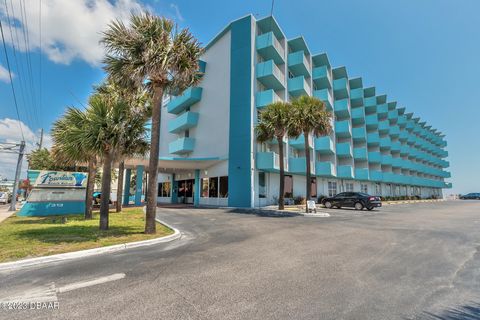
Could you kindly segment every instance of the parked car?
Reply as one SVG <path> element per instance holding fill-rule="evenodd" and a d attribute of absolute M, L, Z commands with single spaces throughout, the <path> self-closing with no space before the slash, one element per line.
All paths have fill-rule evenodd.
<path fill-rule="evenodd" d="M 12 200 L 12 194 L 7 192 L 0 192 L 0 203 L 2 204 L 6 204 L 11 202 Z"/>
<path fill-rule="evenodd" d="M 465 195 L 461 195 L 460 198 L 460 199 L 465 200 L 480 200 L 480 193 L 469 193 Z"/>
<path fill-rule="evenodd" d="M 376 196 L 372 196 L 365 193 L 357 192 L 345 192 L 337 194 L 333 197 L 324 198 L 321 203 L 327 208 L 331 208 L 335 207 L 339 208 L 344 207 L 352 207 L 357 210 L 361 210 L 364 208 L 371 210 L 376 207 L 381 207 L 382 205 L 380 197 Z"/>
<path fill-rule="evenodd" d="M 93 195 L 93 201 L 95 205 L 99 205 L 101 201 L 101 192 L 94 192 Z M 109 200 L 109 204 L 112 204 L 112 202 L 113 201 Z"/>

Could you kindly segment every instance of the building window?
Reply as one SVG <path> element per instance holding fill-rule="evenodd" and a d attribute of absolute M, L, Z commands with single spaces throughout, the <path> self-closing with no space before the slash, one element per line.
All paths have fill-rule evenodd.
<path fill-rule="evenodd" d="M 218 197 L 218 177 L 214 177 L 209 179 L 209 196 L 210 198 L 214 198 Z"/>
<path fill-rule="evenodd" d="M 376 183 L 375 186 L 375 195 L 380 196 L 382 195 L 381 189 L 381 185 L 380 183 Z"/>
<path fill-rule="evenodd" d="M 348 192 L 353 192 L 353 183 L 346 183 L 345 186 L 345 191 Z"/>
<path fill-rule="evenodd" d="M 171 195 L 171 183 L 169 182 L 158 183 L 158 192 L 157 196 L 160 197 L 170 197 Z"/>
<path fill-rule="evenodd" d="M 221 176 L 219 179 L 219 197 L 222 198 L 227 198 L 228 196 L 228 176 Z"/>
<path fill-rule="evenodd" d="M 361 192 L 364 193 L 368 194 L 368 185 L 366 184 L 361 184 Z"/>
<path fill-rule="evenodd" d="M 259 198 L 266 198 L 266 176 L 265 172 L 260 172 L 258 173 L 259 189 Z"/>
<path fill-rule="evenodd" d="M 289 79 L 294 78 L 294 76 L 292 72 L 288 71 L 288 78 L 291 78 Z"/>
<path fill-rule="evenodd" d="M 311 178 L 311 191 L 310 198 L 316 198 L 317 196 L 317 182 L 316 178 Z"/>
<path fill-rule="evenodd" d="M 202 178 L 201 181 L 201 197 L 203 197 L 207 198 L 209 195 L 209 179 L 207 178 Z"/>
<path fill-rule="evenodd" d="M 290 175 L 285 175 L 284 182 L 284 197 L 287 198 L 293 198 L 293 177 Z"/>
<path fill-rule="evenodd" d="M 184 137 L 188 138 L 189 136 L 189 130 L 185 130 Z"/>
<path fill-rule="evenodd" d="M 337 193 L 337 182 L 333 181 L 329 181 L 328 184 L 328 196 L 331 197 L 336 195 Z"/>

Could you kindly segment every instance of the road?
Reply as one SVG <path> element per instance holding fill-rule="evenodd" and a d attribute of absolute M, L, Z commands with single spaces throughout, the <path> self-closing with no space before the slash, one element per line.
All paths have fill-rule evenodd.
<path fill-rule="evenodd" d="M 361 213 L 351 210 L 330 210 L 332 217 L 265 217 L 216 209 L 159 209 L 158 217 L 182 230 L 183 238 L 167 244 L 130 250 L 24 270 L 0 274 L 0 300 L 26 298 L 36 301 L 58 301 L 58 310 L 0 311 L 0 319 L 292 319 L 480 319 L 480 202 L 447 201 L 439 203 L 398 205 Z"/>

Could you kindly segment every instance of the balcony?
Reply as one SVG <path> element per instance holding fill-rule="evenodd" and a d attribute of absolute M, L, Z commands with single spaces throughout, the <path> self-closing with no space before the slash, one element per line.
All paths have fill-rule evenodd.
<path fill-rule="evenodd" d="M 281 97 L 272 89 L 268 89 L 270 90 L 260 91 L 256 93 L 256 108 L 261 109 L 272 103 L 280 101 L 282 101 Z"/>
<path fill-rule="evenodd" d="M 402 163 L 404 162 L 402 158 L 393 158 L 392 163 L 392 167 L 398 168 L 402 168 L 404 164 Z"/>
<path fill-rule="evenodd" d="M 333 163 L 331 162 L 323 162 L 317 161 L 315 164 L 315 172 L 317 176 L 332 177 L 336 176 L 335 175 L 335 168 Z"/>
<path fill-rule="evenodd" d="M 313 81 L 318 89 L 331 89 L 332 87 L 332 83 L 331 76 L 329 70 L 327 66 L 322 66 L 318 67 L 314 67 L 312 71 L 312 75 Z"/>
<path fill-rule="evenodd" d="M 352 137 L 353 141 L 357 143 L 366 142 L 366 135 L 365 128 L 363 127 L 359 127 L 357 128 L 353 128 L 352 131 Z"/>
<path fill-rule="evenodd" d="M 274 62 L 273 60 L 268 60 L 268 61 L 256 64 L 256 77 L 266 88 L 275 90 L 284 89 L 285 77 L 282 72 Z"/>
<path fill-rule="evenodd" d="M 392 172 L 383 172 L 383 179 L 382 179 L 384 182 L 393 183 L 395 182 L 395 178 L 393 177 L 396 175 Z"/>
<path fill-rule="evenodd" d="M 367 168 L 355 168 L 355 179 L 362 180 L 368 180 L 369 178 L 369 169 Z"/>
<path fill-rule="evenodd" d="M 192 128 L 196 126 L 198 122 L 199 114 L 195 112 L 194 112 L 189 111 L 184 113 L 176 118 L 168 121 L 168 132 L 173 133 L 179 133 L 188 129 Z"/>
<path fill-rule="evenodd" d="M 391 142 L 390 138 L 386 137 L 387 138 L 380 138 L 380 149 L 383 150 L 387 150 L 391 149 Z"/>
<path fill-rule="evenodd" d="M 296 138 L 293 138 L 289 140 L 289 146 L 296 149 L 303 150 L 305 149 L 305 141 L 304 134 L 302 134 Z M 309 144 L 310 148 L 313 148 L 313 143 L 312 138 L 313 137 L 309 136 Z"/>
<path fill-rule="evenodd" d="M 366 127 L 368 130 L 377 129 L 379 124 L 377 115 L 375 114 L 370 114 L 372 115 L 368 115 L 365 117 L 366 121 Z"/>
<path fill-rule="evenodd" d="M 400 155 L 403 156 L 408 156 L 410 152 L 410 148 L 408 146 L 404 145 L 402 145 L 400 151 Z"/>
<path fill-rule="evenodd" d="M 335 121 L 335 133 L 337 137 L 345 138 L 349 138 L 352 136 L 352 132 L 351 125 L 349 120 L 345 120 L 341 121 Z"/>
<path fill-rule="evenodd" d="M 350 94 L 351 106 L 354 107 L 358 107 L 363 105 L 364 101 L 364 93 L 363 88 L 355 88 L 357 89 L 352 89 L 350 90 Z"/>
<path fill-rule="evenodd" d="M 382 156 L 380 152 L 375 152 L 375 151 L 373 152 L 368 152 L 368 162 L 371 163 L 381 163 L 382 161 Z"/>
<path fill-rule="evenodd" d="M 388 114 L 388 105 L 385 103 L 377 106 L 377 113 L 380 119 L 381 118 L 386 118 Z"/>
<path fill-rule="evenodd" d="M 397 123 L 400 128 L 404 128 L 406 125 L 406 121 L 407 123 L 406 117 L 403 115 L 402 115 L 398 117 L 398 119 Z"/>
<path fill-rule="evenodd" d="M 383 173 L 380 171 L 374 170 L 370 170 L 370 180 L 379 182 L 383 181 Z"/>
<path fill-rule="evenodd" d="M 360 125 L 365 124 L 365 119 L 364 108 L 362 107 L 359 107 L 351 109 L 352 119 L 352 124 L 356 125 Z"/>
<path fill-rule="evenodd" d="M 386 120 L 382 120 L 384 121 L 379 121 L 378 129 L 379 133 L 384 134 L 388 133 L 390 129 L 390 125 L 388 121 Z"/>
<path fill-rule="evenodd" d="M 167 112 L 173 114 L 178 114 L 186 109 L 186 108 L 191 106 L 201 100 L 202 92 L 202 88 L 198 87 L 190 87 L 184 91 L 182 95 L 172 98 L 167 105 Z"/>
<path fill-rule="evenodd" d="M 279 40 L 276 37 L 273 32 L 269 32 L 256 36 L 256 48 L 258 53 L 266 60 L 272 59 L 277 64 L 284 64 L 285 51 Z"/>
<path fill-rule="evenodd" d="M 307 57 L 304 52 L 305 51 L 301 50 L 288 54 L 288 67 L 294 74 L 299 76 L 302 75 L 306 77 L 310 77 L 310 64 Z"/>
<path fill-rule="evenodd" d="M 304 157 L 300 157 L 296 158 L 289 158 L 289 161 L 288 172 L 296 174 L 306 174 L 306 158 Z M 313 173 L 314 168 L 315 167 L 311 165 L 311 173 Z"/>
<path fill-rule="evenodd" d="M 409 135 L 407 131 L 400 131 L 399 139 L 402 143 L 403 142 L 407 141 Z"/>
<path fill-rule="evenodd" d="M 325 137 L 320 137 L 315 139 L 315 149 L 318 153 L 323 154 L 334 154 L 335 150 L 334 148 L 334 144 L 332 140 L 329 136 L 323 136 Z"/>
<path fill-rule="evenodd" d="M 169 144 L 169 153 L 172 154 L 185 154 L 193 151 L 195 144 L 195 140 L 194 138 L 190 138 L 184 137 L 185 138 L 180 138 L 170 143 Z"/>
<path fill-rule="evenodd" d="M 349 88 L 348 79 L 346 78 L 341 78 L 333 81 L 333 85 L 334 91 L 335 100 L 341 99 L 345 99 L 349 97 L 349 92 L 348 94 Z"/>
<path fill-rule="evenodd" d="M 278 172 L 280 168 L 280 160 L 279 155 L 273 152 L 257 152 L 256 156 L 256 160 L 257 168 L 260 170 L 262 170 L 270 172 Z"/>
<path fill-rule="evenodd" d="M 350 111 L 349 100 L 347 99 L 343 99 L 341 100 L 335 100 L 334 103 L 334 109 L 335 115 L 339 118 L 349 118 L 350 116 Z"/>
<path fill-rule="evenodd" d="M 341 166 L 337 166 L 337 177 L 339 178 L 352 179 L 354 178 L 354 174 L 352 166 L 347 165 L 343 165 Z"/>
<path fill-rule="evenodd" d="M 398 121 L 398 110 L 392 110 L 388 112 L 388 117 L 387 117 L 391 124 L 392 123 L 397 123 Z"/>
<path fill-rule="evenodd" d="M 362 161 L 366 161 L 367 159 L 367 149 L 365 148 L 354 148 L 353 152 L 353 156 L 355 160 Z"/>
<path fill-rule="evenodd" d="M 401 148 L 401 143 L 397 141 L 398 142 L 392 142 L 391 145 L 391 152 L 393 153 L 400 152 Z"/>
<path fill-rule="evenodd" d="M 326 109 L 328 111 L 333 111 L 333 98 L 331 94 L 329 89 L 323 89 L 319 90 L 315 90 L 313 93 L 313 96 L 319 99 L 325 103 Z"/>
<path fill-rule="evenodd" d="M 352 158 L 353 154 L 352 152 L 352 148 L 351 144 L 347 142 L 348 143 L 337 143 L 336 146 L 336 154 L 338 158 Z"/>
<path fill-rule="evenodd" d="M 407 144 L 412 145 L 414 145 L 416 142 L 417 138 L 413 135 L 409 135 L 407 139 Z"/>
<path fill-rule="evenodd" d="M 392 125 L 389 130 L 389 133 L 390 137 L 399 137 L 400 133 L 400 130 L 398 126 L 396 125 Z"/>
<path fill-rule="evenodd" d="M 375 113 L 377 109 L 376 98 L 375 96 L 371 97 L 368 97 L 364 99 L 365 108 L 365 112 L 369 114 L 371 113 Z"/>
<path fill-rule="evenodd" d="M 288 92 L 294 97 L 298 97 L 304 95 L 309 95 L 310 89 L 308 82 L 306 80 L 305 76 L 296 76 L 298 77 L 290 78 L 288 80 Z"/>
<path fill-rule="evenodd" d="M 370 146 L 378 146 L 380 143 L 380 138 L 378 132 L 367 133 L 367 145 Z"/>
<path fill-rule="evenodd" d="M 381 165 L 386 166 L 391 166 L 393 161 L 393 159 L 391 155 L 382 155 Z"/>

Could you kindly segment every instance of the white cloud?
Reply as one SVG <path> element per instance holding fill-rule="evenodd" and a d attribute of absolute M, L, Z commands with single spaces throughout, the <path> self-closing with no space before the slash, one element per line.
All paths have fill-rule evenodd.
<path fill-rule="evenodd" d="M 68 64 L 77 59 L 83 60 L 94 66 L 98 66 L 104 54 L 104 49 L 99 43 L 101 33 L 113 19 L 128 20 L 131 13 L 140 11 L 144 7 L 136 0 L 67 0 L 43 0 L 41 10 L 42 32 L 42 50 L 54 63 Z M 27 20 L 26 25 L 21 25 L 21 1 L 12 1 L 13 9 L 9 6 L 9 14 L 15 13 L 16 24 L 11 26 L 15 40 L 15 27 L 28 29 L 29 44 L 30 50 L 40 50 L 40 35 L 39 20 L 40 8 L 37 1 L 30 4 L 25 8 Z M 15 41 L 22 51 L 26 51 L 22 30 L 16 30 L 20 38 L 18 43 Z M 8 25 L 5 6 L 0 6 L 0 12 L 4 26 Z M 4 28 L 6 40 L 11 44 L 12 40 L 10 36 L 9 28 Z"/>
<path fill-rule="evenodd" d="M 30 152 L 37 147 L 36 143 L 38 143 L 39 137 L 39 133 L 35 133 L 24 123 L 15 119 L 5 118 L 0 120 L 0 142 L 19 143 L 22 139 L 22 135 L 20 129 L 21 124 L 25 140 L 26 145 L 25 150 L 26 154 Z M 18 156 L 18 154 L 4 153 L 0 151 L 0 177 L 4 178 L 13 179 L 15 174 L 16 167 Z M 52 140 L 50 135 L 44 134 L 43 147 L 50 148 L 52 144 Z M 22 164 L 22 178 L 26 175 L 27 166 L 26 155 Z"/>
<path fill-rule="evenodd" d="M 9 73 L 7 69 L 1 65 L 0 66 L 0 81 L 7 83 L 10 83 Z M 13 79 L 14 75 L 12 72 L 12 77 Z"/>
<path fill-rule="evenodd" d="M 178 5 L 171 3 L 170 5 L 170 9 L 171 8 L 174 10 L 176 18 L 179 22 L 183 22 L 184 20 L 184 19 L 179 9 Z"/>

